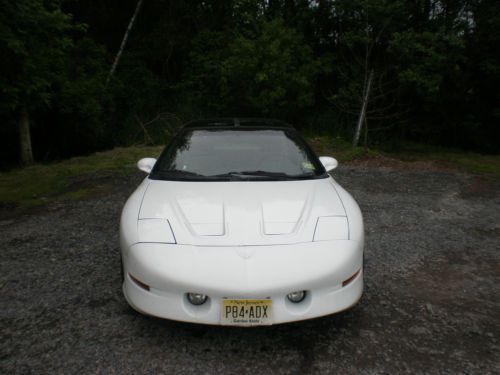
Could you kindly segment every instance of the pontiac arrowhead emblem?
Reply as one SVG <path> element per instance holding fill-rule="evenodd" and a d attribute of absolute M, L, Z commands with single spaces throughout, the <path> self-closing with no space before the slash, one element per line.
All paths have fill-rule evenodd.
<path fill-rule="evenodd" d="M 245 259 L 247 259 L 253 256 L 255 252 L 255 250 L 253 247 L 247 246 L 242 246 L 237 249 L 237 251 L 238 255 Z"/>

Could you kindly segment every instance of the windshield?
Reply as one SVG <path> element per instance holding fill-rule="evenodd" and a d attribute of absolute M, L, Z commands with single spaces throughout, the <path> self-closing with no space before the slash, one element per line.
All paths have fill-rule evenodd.
<path fill-rule="evenodd" d="M 164 151 L 157 162 L 150 176 L 151 179 L 170 180 L 218 181 L 231 180 L 292 180 L 322 178 L 327 177 L 324 168 L 296 132 L 291 130 L 270 129 L 194 129 L 180 133 Z"/>

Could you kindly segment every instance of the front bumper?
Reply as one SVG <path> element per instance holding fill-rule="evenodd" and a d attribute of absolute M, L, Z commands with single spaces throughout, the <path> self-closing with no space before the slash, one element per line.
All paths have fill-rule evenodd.
<path fill-rule="evenodd" d="M 125 278 L 123 286 L 123 292 L 129 304 L 140 312 L 168 319 L 205 324 L 220 324 L 220 307 L 222 298 L 247 299 L 272 298 L 272 323 L 276 324 L 319 317 L 347 309 L 358 301 L 363 291 L 363 243 L 345 240 L 268 246 L 212 247 L 143 243 L 136 244 L 123 251 L 123 257 Z M 208 301 L 200 306 L 191 305 L 186 298 L 187 291 L 209 295 Z M 291 303 L 285 296 L 295 290 L 307 290 L 306 299 L 299 303 Z M 150 287 L 148 292 L 131 279 L 130 275 Z M 343 286 L 342 282 L 361 270 L 349 284 Z"/>

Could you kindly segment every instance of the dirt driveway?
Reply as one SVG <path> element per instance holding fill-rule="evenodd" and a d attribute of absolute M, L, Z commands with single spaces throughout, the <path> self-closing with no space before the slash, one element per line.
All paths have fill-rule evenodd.
<path fill-rule="evenodd" d="M 340 167 L 333 175 L 359 202 L 365 217 L 366 235 L 366 288 L 361 302 L 349 312 L 301 323 L 250 329 L 196 326 L 138 315 L 130 310 L 121 294 L 118 243 L 118 221 L 122 204 L 143 176 L 137 174 L 111 177 L 111 193 L 74 203 L 61 203 L 32 214 L 0 221 L 1 253 L 0 374 L 104 373 L 231 374 L 462 373 L 479 374 L 500 373 L 500 182 L 456 172 L 431 171 L 425 168 L 390 168 L 383 166 L 350 165 Z"/>

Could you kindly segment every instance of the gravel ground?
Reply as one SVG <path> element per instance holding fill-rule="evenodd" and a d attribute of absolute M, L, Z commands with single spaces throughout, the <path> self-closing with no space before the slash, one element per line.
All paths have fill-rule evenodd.
<path fill-rule="evenodd" d="M 210 327 L 168 321 L 140 315 L 130 309 L 121 294 L 118 241 L 118 220 L 123 203 L 141 179 L 139 174 L 109 177 L 109 193 L 77 202 L 55 204 L 26 216 L 6 218 L 0 221 L 1 249 L 0 373 L 65 373 L 269 374 L 426 373 L 500 373 L 500 182 L 456 172 L 424 170 L 402 170 L 379 166 L 350 165 L 338 168 L 334 176 L 359 202 L 365 217 L 366 235 L 365 293 L 359 304 L 349 312 L 305 322 L 258 328 Z"/>

